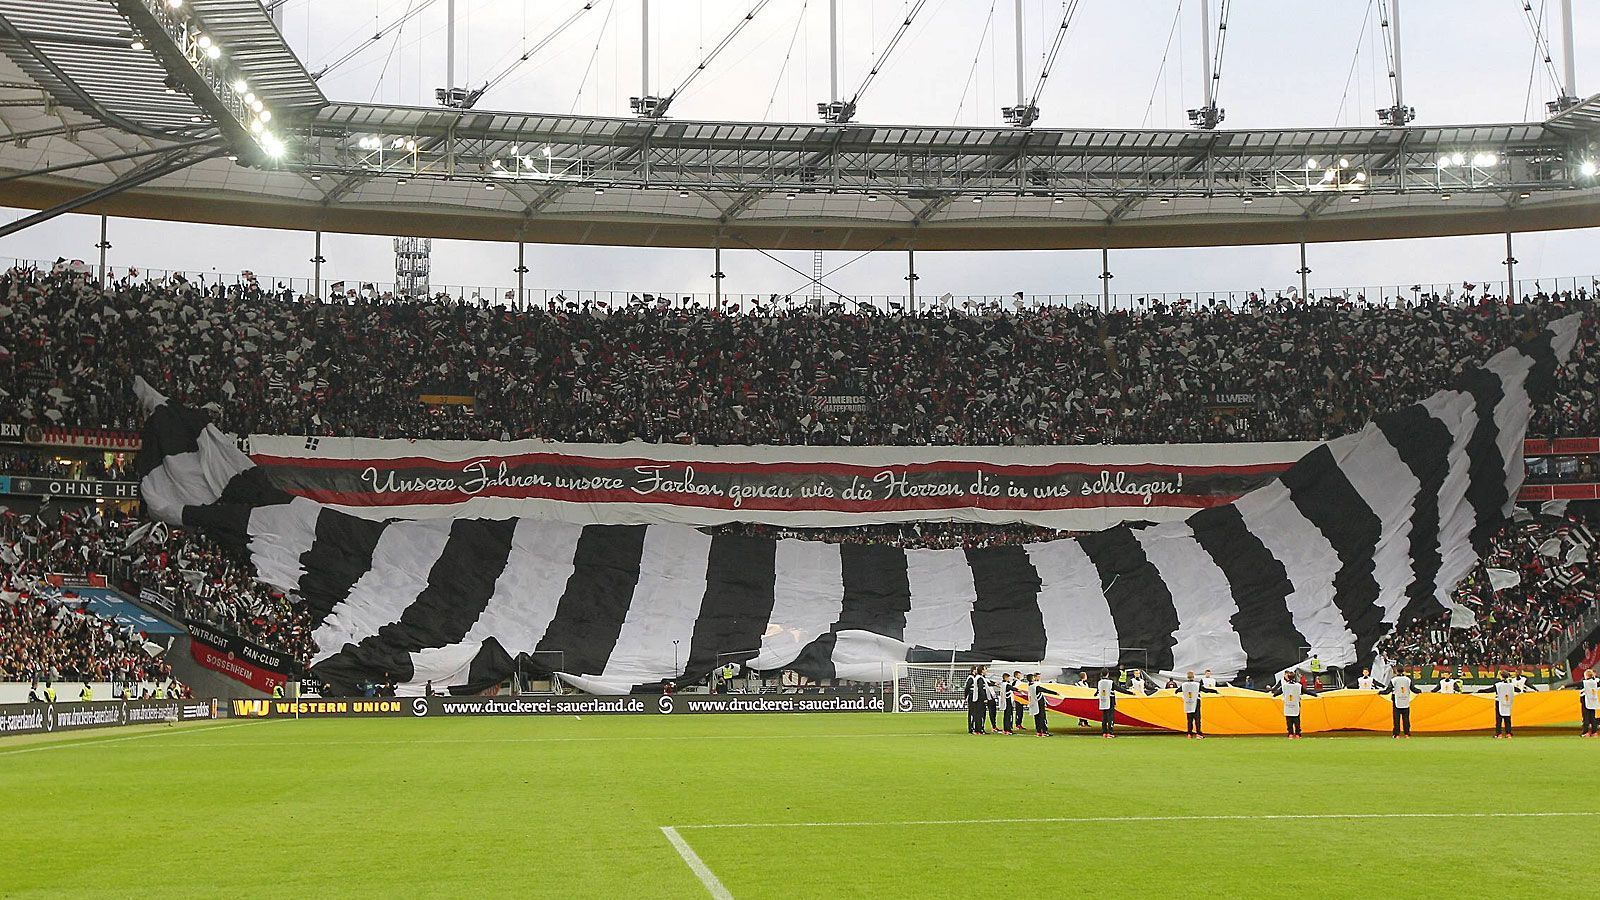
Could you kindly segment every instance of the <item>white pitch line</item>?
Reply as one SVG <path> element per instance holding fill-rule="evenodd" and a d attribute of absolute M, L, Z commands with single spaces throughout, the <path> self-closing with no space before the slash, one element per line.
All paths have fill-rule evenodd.
<path fill-rule="evenodd" d="M 712 897 L 716 900 L 733 900 L 731 893 L 683 838 L 676 829 L 670 826 L 661 826 L 660 830 L 692 871 L 699 879 Z"/>
<path fill-rule="evenodd" d="M 6 756 L 50 750 L 79 748 L 159 736 L 169 736 L 183 732 L 183 728 L 170 731 L 154 731 L 140 734 L 91 740 L 48 743 L 13 749 L 0 749 L 0 756 Z M 194 730 L 214 731 L 253 723 L 245 722 L 209 726 Z"/>
<path fill-rule="evenodd" d="M 920 826 L 958 825 L 1130 823 L 1271 820 L 1345 820 L 1475 818 L 1533 818 L 1600 817 L 1600 811 L 1575 811 L 1571 812 L 1459 812 L 1287 814 L 1130 816 L 1015 818 L 824 822 L 799 822 L 680 824 L 676 829 L 725 829 Z"/>
<path fill-rule="evenodd" d="M 291 745 L 280 741 L 260 741 L 197 743 L 192 746 L 224 746 L 228 747 L 259 746 L 297 747 L 310 746 L 452 744 L 533 743 L 591 743 L 683 741 L 731 741 L 806 740 L 822 738 L 838 738 L 845 739 L 864 738 L 941 736 L 950 732 L 931 732 L 927 733 L 895 733 L 889 734 L 851 733 L 765 735 L 678 735 L 605 737 L 601 736 L 457 739 L 450 738 L 413 740 L 401 739 L 334 740 L 294 740 Z"/>

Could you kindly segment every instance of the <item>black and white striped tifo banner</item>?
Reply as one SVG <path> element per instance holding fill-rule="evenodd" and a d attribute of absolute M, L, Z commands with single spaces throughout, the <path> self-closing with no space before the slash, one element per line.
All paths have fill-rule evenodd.
<path fill-rule="evenodd" d="M 903 551 L 892 547 L 713 535 L 682 525 L 581 525 L 534 518 L 364 519 L 283 491 L 200 412 L 171 403 L 141 380 L 136 388 L 148 413 L 138 465 L 146 511 L 163 520 L 198 528 L 248 551 L 263 581 L 301 596 L 316 626 L 315 673 L 338 688 L 390 677 L 414 694 L 426 684 L 468 694 L 500 681 L 515 668 L 555 670 L 580 690 L 613 694 L 671 679 L 694 678 L 729 660 L 760 670 L 792 669 L 813 678 L 887 679 L 914 647 L 970 653 L 972 658 L 1036 661 L 1067 667 L 1121 664 L 1158 670 L 1272 671 L 1300 663 L 1314 651 L 1329 666 L 1368 660 L 1378 639 L 1402 619 L 1441 612 L 1513 507 L 1523 474 L 1522 447 L 1532 403 L 1541 402 L 1575 342 L 1577 314 L 1462 373 L 1455 386 L 1309 451 L 1278 478 L 1229 504 L 1201 510 L 1179 522 L 1119 526 L 1077 539 L 979 550 Z"/>

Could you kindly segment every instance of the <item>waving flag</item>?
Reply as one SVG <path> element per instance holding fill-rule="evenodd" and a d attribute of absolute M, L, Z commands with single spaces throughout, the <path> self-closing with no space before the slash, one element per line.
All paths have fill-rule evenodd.
<path fill-rule="evenodd" d="M 887 680 L 913 647 L 970 653 L 973 659 L 1035 660 L 1062 666 L 1126 665 L 1160 671 L 1210 668 L 1221 674 L 1288 669 L 1314 655 L 1333 667 L 1369 661 L 1376 642 L 1400 620 L 1441 613 L 1511 510 L 1523 476 L 1523 439 L 1533 402 L 1544 396 L 1576 338 L 1577 316 L 1568 316 L 1526 343 L 1464 372 L 1455 386 L 1312 450 L 1277 479 L 1228 505 L 1201 510 L 1182 522 L 1121 526 L 1073 540 L 972 550 L 927 550 L 716 535 L 677 525 L 576 525 L 537 519 L 365 520 L 284 492 L 201 413 L 169 402 L 141 380 L 135 387 L 148 415 L 137 465 L 146 509 L 165 521 L 200 528 L 248 552 L 262 581 L 299 595 L 316 625 L 315 673 L 338 687 L 391 678 L 412 694 L 427 683 L 473 693 L 501 681 L 522 660 L 524 670 L 552 670 L 586 691 L 617 693 L 669 679 L 695 678 L 730 660 L 761 670 L 792 669 L 812 677 Z"/>

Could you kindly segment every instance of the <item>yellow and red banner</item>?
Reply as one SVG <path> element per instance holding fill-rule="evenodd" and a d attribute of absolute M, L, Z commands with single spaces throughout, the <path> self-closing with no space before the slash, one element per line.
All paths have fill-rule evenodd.
<path fill-rule="evenodd" d="M 1301 721 L 1303 732 L 1347 730 L 1390 731 L 1393 722 L 1391 698 L 1373 691 L 1337 690 L 1303 698 Z M 1202 701 L 1204 731 L 1213 735 L 1281 734 L 1285 726 L 1281 699 L 1268 693 L 1223 687 L 1217 694 L 1205 694 Z M 1440 732 L 1489 730 L 1494 727 L 1494 700 L 1491 694 L 1448 694 L 1426 693 L 1416 696 L 1412 708 L 1412 732 Z M 1145 696 L 1117 695 L 1116 722 L 1123 725 L 1183 732 L 1186 720 L 1181 698 L 1172 689 Z M 1512 720 L 1517 727 L 1575 722 L 1580 719 L 1580 695 L 1575 689 L 1516 694 Z M 1098 723 L 1100 715 L 1094 691 L 1088 687 L 1051 684 L 1046 686 L 1059 696 L 1048 697 L 1048 707 L 1056 712 Z"/>

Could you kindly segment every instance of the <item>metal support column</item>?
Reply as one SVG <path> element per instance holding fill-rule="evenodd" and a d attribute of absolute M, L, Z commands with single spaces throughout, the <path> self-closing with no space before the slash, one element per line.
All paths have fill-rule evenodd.
<path fill-rule="evenodd" d="M 916 273 L 913 248 L 907 247 L 908 274 L 905 278 L 908 284 L 908 297 L 907 312 L 914 315 L 917 311 L 916 284 L 919 277 Z"/>
<path fill-rule="evenodd" d="M 836 103 L 840 100 L 838 84 L 838 0 L 829 0 L 829 22 L 830 102 Z"/>
<path fill-rule="evenodd" d="M 517 277 L 517 307 L 526 309 L 525 282 L 525 275 L 529 271 L 525 264 L 525 240 L 519 235 L 517 246 L 517 258 L 518 264 L 515 270 Z"/>
<path fill-rule="evenodd" d="M 649 0 L 641 0 L 642 17 L 641 22 L 641 56 L 642 60 L 641 71 L 641 98 L 650 97 L 650 63 Z"/>
<path fill-rule="evenodd" d="M 722 307 L 722 280 L 724 276 L 721 266 L 721 256 L 720 235 L 718 235 L 714 243 L 714 271 L 712 275 L 714 282 L 714 307 L 720 311 Z"/>
<path fill-rule="evenodd" d="M 1099 276 L 1102 282 L 1102 311 L 1109 311 L 1111 306 L 1110 293 L 1110 281 L 1114 277 L 1109 268 L 1109 248 L 1102 248 L 1102 272 Z"/>
<path fill-rule="evenodd" d="M 322 299 L 322 265 L 325 261 L 322 252 L 322 232 L 319 228 L 315 231 L 314 244 L 314 257 L 310 260 L 314 265 L 313 296 L 318 299 Z"/>
<path fill-rule="evenodd" d="M 1575 76 L 1575 60 L 1572 0 L 1561 0 L 1563 75 L 1563 93 L 1566 98 L 1577 99 Z"/>
<path fill-rule="evenodd" d="M 1505 299 L 1509 305 L 1517 302 L 1518 294 L 1514 270 L 1516 262 L 1513 252 L 1513 233 L 1508 231 L 1506 235 L 1506 258 L 1504 262 L 1507 273 L 1507 295 Z"/>
<path fill-rule="evenodd" d="M 1390 0 L 1391 9 L 1390 20 L 1394 69 L 1393 73 L 1395 105 L 1398 110 L 1405 110 L 1403 87 L 1402 58 L 1401 39 L 1400 0 Z M 1403 126 L 1404 122 L 1394 123 Z"/>
<path fill-rule="evenodd" d="M 447 0 L 446 11 L 447 19 L 446 36 L 447 44 L 447 76 L 446 80 L 447 98 L 452 97 L 451 93 L 456 86 L 455 71 L 456 37 L 455 29 L 456 17 L 456 0 Z"/>
<path fill-rule="evenodd" d="M 1015 14 L 1016 85 L 1017 95 L 1016 103 L 1019 108 L 1024 106 L 1027 101 L 1024 82 L 1024 67 L 1025 63 L 1024 36 L 1023 0 L 1015 0 L 1014 6 Z"/>
<path fill-rule="evenodd" d="M 100 241 L 95 245 L 99 251 L 99 262 L 98 273 L 99 281 L 102 286 L 108 284 L 107 261 L 107 250 L 112 246 L 108 239 L 108 219 L 106 215 L 100 215 Z"/>
<path fill-rule="evenodd" d="M 1310 299 L 1308 288 L 1308 282 L 1307 277 L 1312 270 L 1307 266 L 1307 251 L 1306 242 L 1302 240 L 1299 245 L 1300 259 L 1300 266 L 1297 272 L 1300 277 L 1301 300 L 1306 301 Z"/>

